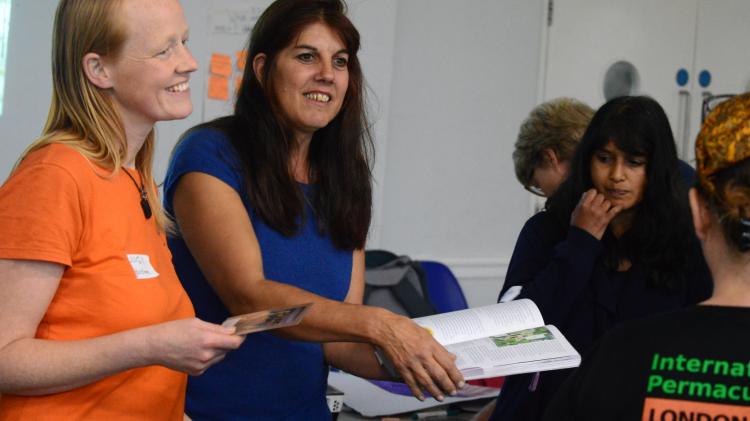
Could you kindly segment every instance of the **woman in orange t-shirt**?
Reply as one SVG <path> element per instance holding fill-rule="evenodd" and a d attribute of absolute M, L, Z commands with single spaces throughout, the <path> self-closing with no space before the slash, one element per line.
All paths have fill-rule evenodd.
<path fill-rule="evenodd" d="M 188 81 L 197 64 L 185 45 L 188 29 L 179 0 L 60 0 L 55 19 L 52 54 L 53 94 L 48 120 L 42 137 L 29 146 L 0 192 L 0 340 L 0 419 L 182 419 L 186 374 L 200 374 L 243 341 L 233 330 L 195 319 L 192 306 L 175 275 L 164 234 L 169 224 L 159 205 L 151 168 L 154 146 L 154 124 L 158 121 L 185 118 L 192 110 Z"/>

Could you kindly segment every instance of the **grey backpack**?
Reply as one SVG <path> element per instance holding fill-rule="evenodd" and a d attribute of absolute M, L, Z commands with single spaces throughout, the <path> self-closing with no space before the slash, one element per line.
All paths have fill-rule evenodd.
<path fill-rule="evenodd" d="M 411 318 L 432 315 L 436 313 L 428 298 L 426 276 L 418 262 L 412 261 L 408 256 L 397 256 L 392 253 L 380 250 L 366 251 L 366 262 L 364 304 L 381 307 Z"/>

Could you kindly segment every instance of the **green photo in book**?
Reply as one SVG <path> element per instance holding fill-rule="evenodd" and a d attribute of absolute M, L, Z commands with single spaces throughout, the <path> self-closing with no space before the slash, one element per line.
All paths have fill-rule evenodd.
<path fill-rule="evenodd" d="M 500 336 L 495 336 L 491 338 L 497 347 L 501 347 L 517 345 L 548 340 L 553 340 L 554 336 L 550 330 L 545 327 L 536 327 L 529 329 L 520 331 Z"/>

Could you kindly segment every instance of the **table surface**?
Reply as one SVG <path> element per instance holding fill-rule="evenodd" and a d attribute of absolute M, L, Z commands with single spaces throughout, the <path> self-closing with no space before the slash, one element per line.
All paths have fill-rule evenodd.
<path fill-rule="evenodd" d="M 399 420 L 401 421 L 414 420 L 410 415 L 408 415 L 381 417 L 365 417 L 355 412 L 343 411 L 338 415 L 337 421 L 352 421 L 375 420 L 392 420 L 394 421 Z M 430 417 L 426 420 L 433 421 L 470 421 L 476 413 L 466 412 L 455 415 L 440 417 Z"/>
<path fill-rule="evenodd" d="M 413 419 L 411 413 L 388 416 L 376 417 L 366 417 L 345 406 L 344 410 L 339 413 L 337 421 L 352 421 L 375 420 L 400 420 L 404 421 Z M 447 416 L 432 416 L 425 419 L 433 421 L 471 421 L 476 414 L 478 409 L 468 406 L 466 406 L 472 410 L 460 410 L 459 414 Z M 428 413 L 431 411 L 438 411 L 446 408 L 442 407 L 434 407 L 419 412 L 422 413 Z M 481 408 L 481 404 L 476 406 Z M 481 401 L 486 402 L 486 400 Z"/>

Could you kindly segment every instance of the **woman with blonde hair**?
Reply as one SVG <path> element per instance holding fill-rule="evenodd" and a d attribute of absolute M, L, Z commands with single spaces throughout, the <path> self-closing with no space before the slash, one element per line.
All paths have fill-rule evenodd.
<path fill-rule="evenodd" d="M 720 103 L 706 120 L 696 142 L 696 157 L 698 181 L 689 194 L 693 223 L 713 279 L 714 287 L 711 297 L 696 306 L 626 324 L 605 335 L 585 358 L 581 366 L 565 383 L 549 407 L 545 420 L 589 420 L 746 419 L 750 412 L 750 345 L 745 338 L 750 328 L 750 92 Z"/>
<path fill-rule="evenodd" d="M 55 17 L 52 52 L 53 95 L 48 120 L 42 136 L 29 147 L 0 191 L 0 321 L 3 327 L 0 336 L 0 420 L 33 419 L 182 419 L 187 373 L 199 374 L 243 342 L 232 330 L 195 319 L 193 309 L 174 272 L 164 234 L 168 223 L 159 205 L 151 169 L 154 144 L 154 124 L 158 121 L 184 118 L 192 111 L 188 81 L 197 64 L 186 47 L 188 27 L 178 0 L 60 0 Z"/>

